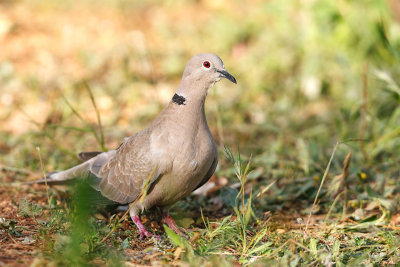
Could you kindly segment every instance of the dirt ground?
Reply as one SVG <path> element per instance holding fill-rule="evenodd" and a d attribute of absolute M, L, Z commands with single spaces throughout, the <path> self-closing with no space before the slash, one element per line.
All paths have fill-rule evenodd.
<path fill-rule="evenodd" d="M 18 235 L 13 237 L 8 231 L 0 232 L 0 265 L 5 266 L 5 265 L 18 266 L 27 266 L 32 263 L 38 251 L 37 251 L 40 246 L 35 240 L 35 235 L 38 230 L 38 224 L 32 218 L 20 216 L 18 213 L 18 201 L 22 198 L 26 198 L 30 201 L 40 201 L 38 202 L 46 201 L 46 199 L 42 197 L 39 198 L 25 191 L 26 186 L 17 187 L 11 186 L 2 186 L 0 189 L 0 213 L 3 220 L 5 218 L 6 222 L 15 221 L 18 227 L 23 227 L 23 229 L 19 228 Z"/>

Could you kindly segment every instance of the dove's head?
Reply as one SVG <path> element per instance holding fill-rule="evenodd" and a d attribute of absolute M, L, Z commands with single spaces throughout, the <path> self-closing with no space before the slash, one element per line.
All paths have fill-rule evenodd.
<path fill-rule="evenodd" d="M 185 69 L 183 75 L 182 79 L 190 79 L 194 81 L 203 81 L 207 83 L 211 83 L 212 84 L 222 79 L 222 78 L 226 78 L 232 82 L 236 84 L 236 79 L 230 74 L 226 71 L 223 63 L 221 59 L 217 55 L 208 53 L 202 53 L 204 54 L 199 54 L 192 57 L 187 64 Z"/>
<path fill-rule="evenodd" d="M 208 53 L 202 53 L 194 56 L 190 59 L 185 68 L 182 78 L 182 82 L 179 89 L 178 89 L 177 93 L 184 96 L 195 96 L 206 95 L 208 90 L 214 83 L 219 81 L 223 78 L 227 79 L 236 84 L 236 79 L 229 73 L 225 69 L 224 65 L 222 61 L 217 55 Z"/>

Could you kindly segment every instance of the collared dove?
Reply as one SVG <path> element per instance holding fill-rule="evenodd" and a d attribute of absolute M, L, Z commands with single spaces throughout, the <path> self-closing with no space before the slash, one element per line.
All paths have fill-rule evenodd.
<path fill-rule="evenodd" d="M 140 238 L 151 236 L 141 222 L 138 212 L 157 206 L 166 208 L 189 194 L 207 182 L 214 172 L 218 162 L 217 147 L 207 124 L 204 108 L 205 100 L 209 89 L 222 78 L 226 78 L 236 84 L 235 78 L 225 70 L 222 60 L 214 54 L 198 54 L 190 59 L 185 68 L 180 85 L 169 103 L 155 119 L 149 127 L 124 140 L 124 141 L 117 149 L 102 153 L 98 152 L 81 153 L 80 158 L 86 161 L 81 164 L 66 170 L 48 174 L 46 178 L 48 183 L 55 183 L 79 177 L 91 176 L 90 184 L 104 196 L 113 201 L 123 204 L 135 203 L 130 207 L 130 216 L 140 231 Z M 164 220 L 175 232 L 182 233 L 168 213 L 164 212 Z M 147 194 L 142 201 L 136 201 L 146 183 Z"/>

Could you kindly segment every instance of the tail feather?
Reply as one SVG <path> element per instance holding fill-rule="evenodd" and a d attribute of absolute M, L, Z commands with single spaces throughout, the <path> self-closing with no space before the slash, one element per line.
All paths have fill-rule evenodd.
<path fill-rule="evenodd" d="M 98 191 L 99 189 L 98 184 L 100 183 L 101 179 L 96 176 L 101 168 L 116 152 L 115 149 L 107 152 L 85 152 L 79 153 L 78 157 L 85 162 L 71 168 L 63 171 L 53 172 L 47 174 L 45 180 L 44 178 L 36 181 L 24 183 L 27 184 L 43 184 L 47 183 L 53 185 L 60 184 L 64 184 L 68 181 L 72 180 L 76 178 L 86 178 L 91 186 Z"/>
<path fill-rule="evenodd" d="M 86 177 L 89 175 L 90 169 L 91 161 L 87 161 L 83 163 L 66 170 L 62 171 L 48 173 L 45 178 L 43 178 L 39 180 L 26 183 L 27 184 L 44 184 L 46 183 L 54 185 L 59 184 L 64 184 L 68 181 L 81 177 Z"/>
<path fill-rule="evenodd" d="M 56 181 L 64 181 L 68 180 L 73 179 L 80 176 L 84 176 L 88 175 L 91 161 L 87 161 L 83 163 L 66 170 L 48 174 L 50 175 L 47 175 L 49 179 Z"/>
<path fill-rule="evenodd" d="M 71 182 L 73 182 L 74 179 L 59 181 L 51 179 L 52 178 L 47 178 L 43 178 L 38 180 L 22 183 L 26 185 L 41 184 L 45 184 L 47 183 L 49 185 L 65 185 Z"/>

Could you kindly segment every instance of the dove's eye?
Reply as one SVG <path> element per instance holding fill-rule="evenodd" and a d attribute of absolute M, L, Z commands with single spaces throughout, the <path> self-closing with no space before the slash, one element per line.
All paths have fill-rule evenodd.
<path fill-rule="evenodd" d="M 203 63 L 203 67 L 207 68 L 208 70 L 211 66 L 211 63 L 208 61 L 204 61 Z"/>

